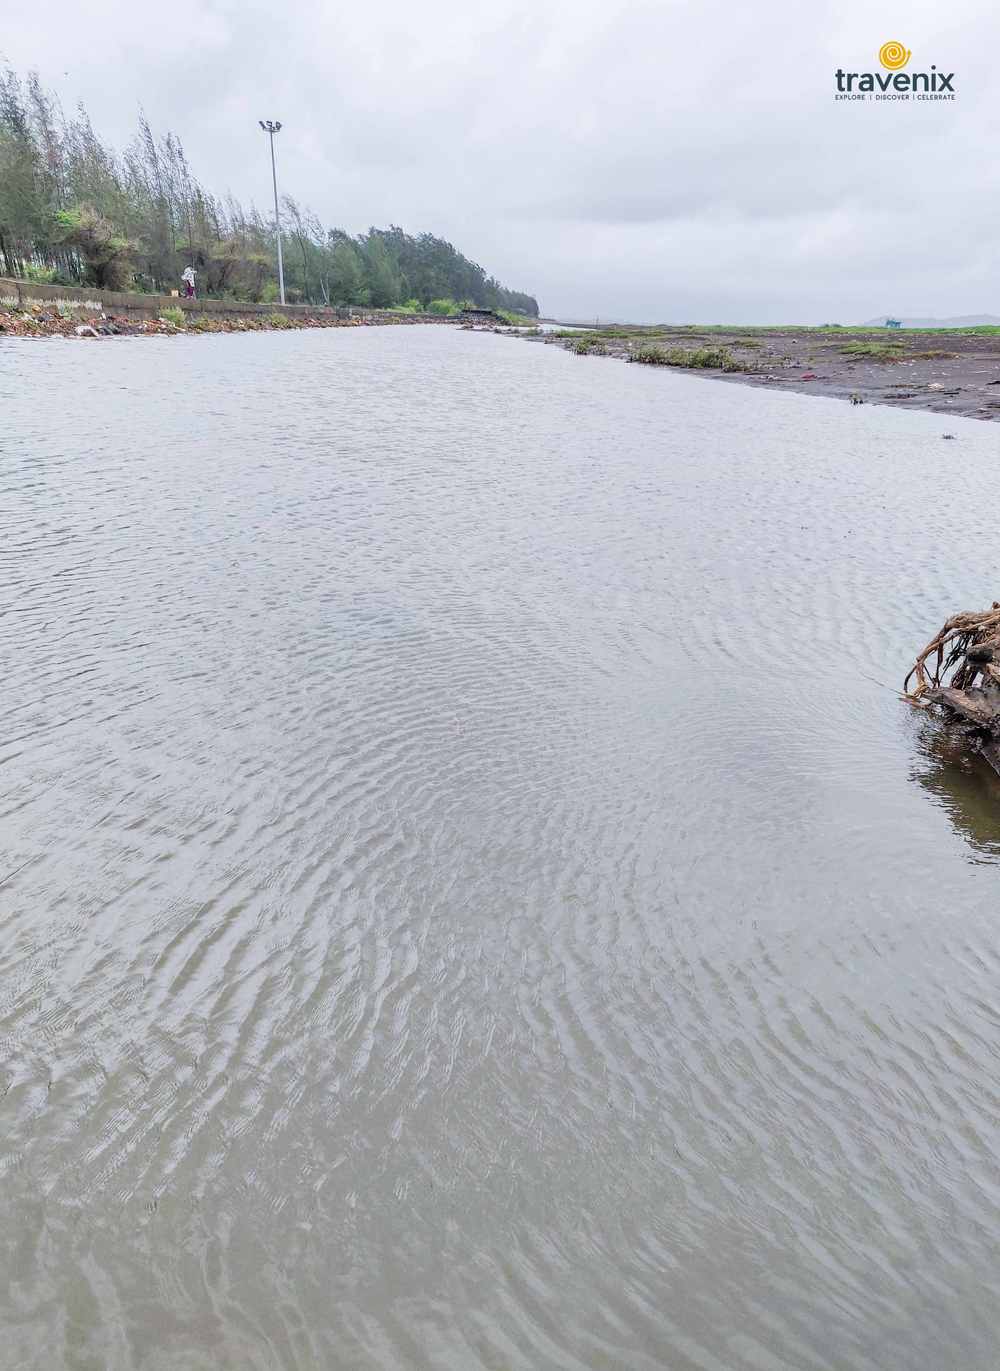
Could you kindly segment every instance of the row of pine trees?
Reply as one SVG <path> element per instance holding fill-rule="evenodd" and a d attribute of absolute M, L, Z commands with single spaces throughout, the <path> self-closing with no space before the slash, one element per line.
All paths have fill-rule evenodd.
<path fill-rule="evenodd" d="M 254 208 L 206 190 L 193 175 L 180 139 L 170 132 L 157 140 L 144 116 L 132 143 L 120 154 L 99 139 L 83 106 L 68 118 L 34 73 L 23 80 L 11 70 L 0 72 L 0 274 L 60 284 L 164 292 L 176 287 L 187 264 L 197 270 L 199 293 L 222 298 L 268 301 L 277 297 L 277 279 L 274 222 Z M 287 299 L 309 303 L 448 308 L 456 302 L 538 316 L 538 305 L 533 296 L 507 289 L 445 241 L 430 234 L 411 236 L 398 227 L 374 229 L 355 237 L 340 229 L 329 229 L 291 196 L 282 200 L 282 240 Z"/>

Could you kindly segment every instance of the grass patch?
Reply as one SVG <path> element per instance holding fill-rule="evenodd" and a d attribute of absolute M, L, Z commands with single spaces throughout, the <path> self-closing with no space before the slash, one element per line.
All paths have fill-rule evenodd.
<path fill-rule="evenodd" d="M 656 344 L 642 346 L 633 350 L 628 357 L 628 361 L 650 365 L 668 365 L 668 351 Z"/>
<path fill-rule="evenodd" d="M 843 355 L 852 358 L 886 362 L 899 361 L 904 357 L 904 349 L 902 343 L 888 342 L 864 342 L 858 341 L 844 344 L 839 350 Z"/>
<path fill-rule="evenodd" d="M 722 347 L 692 349 L 676 348 L 664 348 L 658 344 L 647 344 L 636 349 L 630 354 L 629 361 L 650 365 L 661 365 L 697 369 L 714 369 L 726 372 L 743 372 L 749 368 L 733 356 L 727 349 Z"/>
<path fill-rule="evenodd" d="M 943 349 L 929 349 L 914 352 L 908 355 L 913 359 L 928 360 L 953 358 L 957 354 Z"/>
<path fill-rule="evenodd" d="M 522 328 L 537 328 L 537 320 L 529 316 L 502 309 L 498 309 L 496 312 L 505 323 L 513 327 Z"/>
<path fill-rule="evenodd" d="M 178 328 L 184 327 L 185 323 L 185 318 L 184 311 L 178 307 L 170 307 L 163 310 L 160 318 Z"/>
<path fill-rule="evenodd" d="M 603 356 L 607 355 L 607 350 L 603 343 L 600 339 L 586 336 L 578 339 L 570 350 L 577 355 L 592 355 Z"/>

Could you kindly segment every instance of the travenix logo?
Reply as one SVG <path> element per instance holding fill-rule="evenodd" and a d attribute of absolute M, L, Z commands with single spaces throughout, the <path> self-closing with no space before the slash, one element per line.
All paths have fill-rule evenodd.
<path fill-rule="evenodd" d="M 840 68 L 835 72 L 837 100 L 852 101 L 935 101 L 955 99 L 954 83 L 955 73 L 946 73 L 938 70 L 936 64 L 932 64 L 929 71 L 903 72 L 913 54 L 904 44 L 896 40 L 889 40 L 880 47 L 877 58 L 885 72 L 847 72 Z"/>

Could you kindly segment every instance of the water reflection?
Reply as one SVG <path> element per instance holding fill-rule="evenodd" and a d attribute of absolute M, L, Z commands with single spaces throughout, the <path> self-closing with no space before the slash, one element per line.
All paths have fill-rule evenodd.
<path fill-rule="evenodd" d="M 1000 859 L 1000 777 L 990 764 L 971 750 L 961 730 L 929 714 L 923 722 L 917 735 L 919 758 L 913 772 L 913 779 L 929 793 L 948 816 L 956 830 L 972 847 L 979 857 L 993 862 Z"/>

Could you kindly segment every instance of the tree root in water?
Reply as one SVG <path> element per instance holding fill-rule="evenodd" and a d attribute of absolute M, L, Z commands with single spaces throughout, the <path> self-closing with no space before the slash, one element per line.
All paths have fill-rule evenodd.
<path fill-rule="evenodd" d="M 960 726 L 971 749 L 978 752 L 1000 773 L 1000 602 L 995 602 L 989 611 L 960 613 L 948 619 L 939 632 L 918 655 L 904 682 L 904 695 L 919 708 L 940 707 L 950 721 Z"/>

